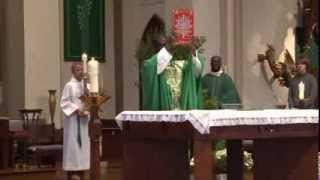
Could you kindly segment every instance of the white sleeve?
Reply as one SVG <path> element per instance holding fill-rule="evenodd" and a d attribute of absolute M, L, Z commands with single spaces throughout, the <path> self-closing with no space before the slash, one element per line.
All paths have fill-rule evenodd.
<path fill-rule="evenodd" d="M 169 53 L 165 47 L 164 47 L 158 52 L 157 57 L 157 74 L 161 74 L 167 66 L 171 60 L 172 59 L 172 55 Z"/>
<path fill-rule="evenodd" d="M 192 59 L 193 63 L 195 66 L 195 74 L 197 77 L 201 75 L 201 71 L 202 67 L 200 66 L 202 66 L 200 61 L 198 57 L 198 51 L 196 51 L 196 56 L 193 56 L 192 54 Z"/>
<path fill-rule="evenodd" d="M 66 86 L 64 87 L 60 103 L 60 106 L 63 112 L 66 116 L 69 116 L 74 112 L 80 108 L 73 102 L 72 97 L 72 86 L 70 84 L 66 84 Z"/>

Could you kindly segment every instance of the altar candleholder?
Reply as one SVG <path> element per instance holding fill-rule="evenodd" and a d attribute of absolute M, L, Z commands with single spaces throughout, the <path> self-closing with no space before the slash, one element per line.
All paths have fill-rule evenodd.
<path fill-rule="evenodd" d="M 100 172 L 101 167 L 100 166 L 100 139 L 102 135 L 101 121 L 99 117 L 99 109 L 101 105 L 111 98 L 112 97 L 104 95 L 100 95 L 97 93 L 90 93 L 90 95 L 84 95 L 79 98 L 85 103 L 85 108 L 90 111 L 89 131 L 90 143 L 91 152 L 90 153 L 90 180 L 100 180 L 101 173 Z"/>

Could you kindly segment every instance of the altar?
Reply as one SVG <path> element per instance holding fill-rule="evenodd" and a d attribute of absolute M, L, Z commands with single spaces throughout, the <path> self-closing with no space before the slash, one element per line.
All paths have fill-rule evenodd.
<path fill-rule="evenodd" d="M 118 124 L 122 129 L 124 137 L 124 180 L 140 179 L 147 180 L 165 179 L 169 180 L 178 179 L 185 180 L 189 179 L 189 166 L 188 161 L 190 157 L 188 153 L 189 145 L 193 143 L 193 156 L 195 160 L 194 175 L 194 180 L 212 180 L 216 178 L 214 169 L 215 165 L 214 159 L 212 153 L 212 141 L 218 139 L 228 139 L 228 156 L 233 158 L 228 158 L 228 180 L 241 180 L 242 172 L 241 139 L 253 139 L 254 143 L 253 147 L 254 169 L 253 168 L 254 179 L 263 180 L 285 180 L 317 179 L 318 141 L 318 110 L 261 110 L 249 111 L 227 110 L 192 110 L 190 111 L 125 111 L 119 114 L 116 118 Z"/>

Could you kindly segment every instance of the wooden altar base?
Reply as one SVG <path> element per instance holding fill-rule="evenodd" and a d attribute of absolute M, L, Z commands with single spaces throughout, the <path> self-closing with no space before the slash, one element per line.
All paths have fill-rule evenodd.
<path fill-rule="evenodd" d="M 188 149 L 188 143 L 192 141 L 195 161 L 194 172 L 194 180 L 216 180 L 215 163 L 212 157 L 212 141 L 219 139 L 226 139 L 228 150 L 228 180 L 243 180 L 243 164 L 241 140 L 246 139 L 252 139 L 254 143 L 253 152 L 254 166 L 253 170 L 254 180 L 317 180 L 318 144 L 318 124 L 297 124 L 275 125 L 230 126 L 226 127 L 214 127 L 210 128 L 210 133 L 205 135 L 199 133 L 188 123 L 136 122 L 124 122 L 123 130 L 124 144 L 124 180 L 189 180 Z"/>
<path fill-rule="evenodd" d="M 277 180 L 317 180 L 317 175 L 318 167 L 317 169 L 318 149 L 317 138 L 285 138 L 281 139 L 272 139 L 261 140 L 254 142 L 254 157 L 253 157 L 256 162 L 254 166 L 254 175 L 255 179 L 260 180 L 270 180 L 268 179 Z"/>
<path fill-rule="evenodd" d="M 246 126 L 220 127 L 211 127 L 209 135 L 202 135 L 198 134 L 199 138 L 202 138 L 201 148 L 207 150 L 202 150 L 202 153 L 197 153 L 199 161 L 195 166 L 200 172 L 201 178 L 197 178 L 194 180 L 210 180 L 215 179 L 214 174 L 208 171 L 214 167 L 214 163 L 209 163 L 205 161 L 207 157 L 213 156 L 209 152 L 211 141 L 215 139 L 228 139 L 228 157 L 229 153 L 233 157 L 228 160 L 228 180 L 241 180 L 243 176 L 243 165 L 242 150 L 238 142 L 242 139 L 253 139 L 253 152 L 254 166 L 253 170 L 254 180 L 317 180 L 317 172 L 319 127 L 319 124 L 287 124 L 285 125 L 268 125 Z M 194 147 L 198 149 L 200 147 Z"/>
<path fill-rule="evenodd" d="M 124 170 L 123 168 L 124 175 L 124 180 L 189 180 L 189 165 L 188 146 L 192 131 L 191 125 L 187 123 L 172 123 L 168 124 L 162 123 L 136 123 L 124 122 Z"/>

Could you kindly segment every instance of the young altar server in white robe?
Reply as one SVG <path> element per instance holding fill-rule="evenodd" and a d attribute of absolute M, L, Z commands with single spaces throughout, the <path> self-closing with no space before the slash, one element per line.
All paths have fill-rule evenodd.
<path fill-rule="evenodd" d="M 83 92 L 83 83 L 82 79 L 83 75 L 81 63 L 73 63 L 71 69 L 73 75 L 70 81 L 64 86 L 63 92 L 60 103 L 61 108 L 64 114 L 64 123 L 63 146 L 63 170 L 67 171 L 68 180 L 71 180 L 73 176 L 77 175 L 83 180 L 84 172 L 85 170 L 89 170 L 90 166 L 90 145 L 88 131 L 88 127 L 89 119 L 87 113 L 84 113 L 83 109 L 84 105 L 79 98 Z"/>

